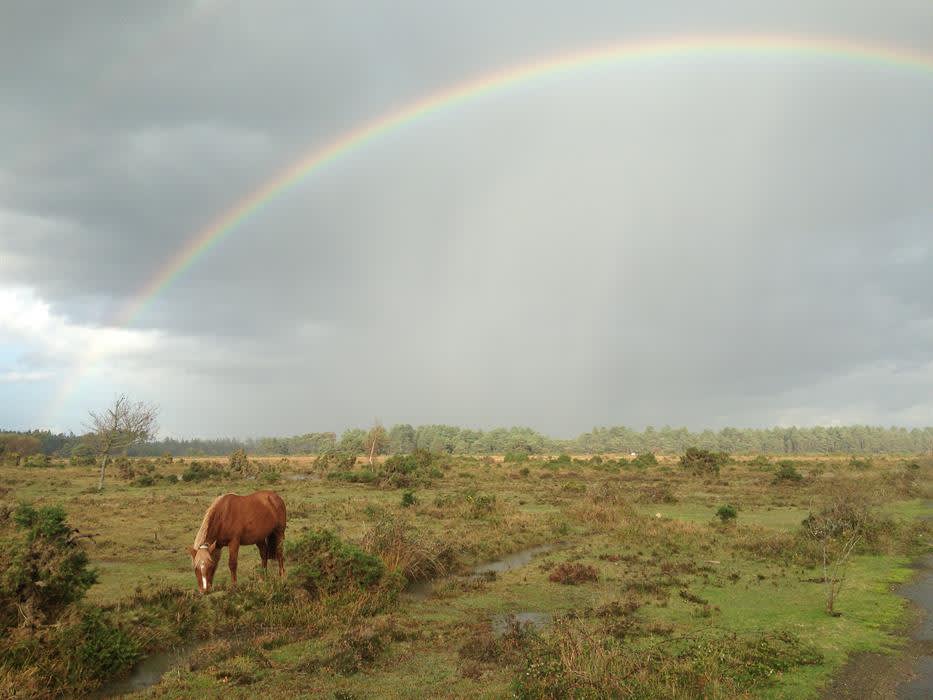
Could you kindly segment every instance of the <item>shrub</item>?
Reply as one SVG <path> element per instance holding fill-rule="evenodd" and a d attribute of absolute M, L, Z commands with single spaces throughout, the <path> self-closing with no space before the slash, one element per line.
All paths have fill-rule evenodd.
<path fill-rule="evenodd" d="M 645 468 L 651 466 L 655 466 L 659 463 L 656 457 L 652 452 L 646 452 L 641 454 L 640 454 L 631 460 L 630 465 L 637 468 Z"/>
<path fill-rule="evenodd" d="M 22 466 L 33 468 L 45 468 L 51 466 L 51 463 L 47 455 L 41 453 L 28 456 L 24 461 Z"/>
<path fill-rule="evenodd" d="M 722 523 L 726 523 L 737 518 L 738 514 L 736 508 L 729 504 L 727 504 L 720 507 L 716 512 L 716 517 L 718 517 Z"/>
<path fill-rule="evenodd" d="M 590 565 L 578 563 L 568 563 L 566 562 L 556 566 L 549 576 L 549 581 L 566 585 L 577 585 L 581 583 L 598 580 L 598 572 L 596 568 Z"/>
<path fill-rule="evenodd" d="M 341 593 L 351 588 L 362 589 L 377 585 L 385 574 L 385 565 L 377 556 L 368 553 L 356 546 L 342 541 L 330 530 L 313 530 L 289 546 L 289 559 L 294 562 L 292 573 L 299 585 L 314 596 Z"/>
<path fill-rule="evenodd" d="M 504 462 L 509 463 L 517 463 L 524 462 L 528 461 L 529 457 L 528 453 L 524 452 L 507 452 L 504 456 Z"/>
<path fill-rule="evenodd" d="M 728 453 L 722 452 L 714 452 L 698 448 L 691 447 L 686 450 L 685 454 L 681 456 L 680 463 L 683 468 L 691 470 L 697 473 L 718 474 L 721 467 L 727 463 L 729 459 Z"/>
<path fill-rule="evenodd" d="M 400 504 L 402 508 L 407 508 L 413 506 L 417 504 L 417 499 L 414 494 L 414 492 L 409 490 L 404 492 L 402 496 Z"/>
<path fill-rule="evenodd" d="M 764 455 L 759 455 L 749 461 L 749 465 L 754 467 L 763 468 L 769 468 L 771 465 L 770 459 Z"/>
<path fill-rule="evenodd" d="M 186 482 L 198 482 L 220 477 L 226 476 L 225 470 L 212 463 L 205 463 L 195 460 L 190 463 L 188 467 L 182 474 L 182 480 Z"/>
<path fill-rule="evenodd" d="M 76 657 L 80 661 L 82 672 L 94 680 L 106 678 L 132 666 L 142 655 L 139 643 L 119 627 L 98 608 L 88 608 L 83 611 L 79 624 L 69 629 L 62 637 L 66 648 L 73 649 Z"/>
<path fill-rule="evenodd" d="M 315 460 L 314 467 L 324 471 L 348 471 L 353 469 L 356 463 L 356 455 L 350 452 L 343 452 L 335 450 L 323 453 Z"/>
<path fill-rule="evenodd" d="M 250 461 L 244 449 L 239 448 L 230 454 L 229 459 L 229 468 L 231 471 L 243 474 L 248 473 L 250 469 Z"/>
<path fill-rule="evenodd" d="M 258 477 L 258 481 L 263 484 L 273 484 L 278 483 L 281 479 L 281 475 L 273 469 L 268 469 L 261 471 Z"/>
<path fill-rule="evenodd" d="M 76 543 L 73 530 L 67 525 L 65 511 L 59 506 L 48 506 L 37 509 L 30 505 L 22 504 L 13 512 L 13 521 L 24 534 L 23 540 L 0 550 L 0 629 L 7 629 L 21 620 L 26 624 L 53 622 L 67 606 L 81 599 L 97 579 L 97 573 L 88 567 L 88 556 Z"/>
<path fill-rule="evenodd" d="M 796 483 L 801 481 L 804 477 L 797 471 L 794 461 L 784 460 L 778 463 L 778 468 L 773 479 L 775 483 Z"/>
<path fill-rule="evenodd" d="M 548 464 L 555 466 L 570 466 L 572 463 L 572 458 L 567 454 L 562 453 L 558 456 L 549 460 Z"/>

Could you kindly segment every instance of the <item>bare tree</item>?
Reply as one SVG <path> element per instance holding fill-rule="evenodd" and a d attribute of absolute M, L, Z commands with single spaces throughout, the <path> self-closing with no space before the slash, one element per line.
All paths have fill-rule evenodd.
<path fill-rule="evenodd" d="M 369 465 L 373 464 L 375 456 L 383 452 L 388 444 L 388 438 L 386 430 L 381 423 L 377 420 L 367 434 L 364 443 L 366 450 L 369 454 Z"/>
<path fill-rule="evenodd" d="M 818 514 L 811 513 L 804 522 L 807 533 L 818 542 L 822 557 L 823 581 L 826 587 L 826 610 L 829 615 L 836 616 L 835 605 L 844 584 L 848 562 L 857 545 L 863 540 L 872 519 L 870 506 L 866 498 L 856 493 L 854 488 L 839 485 Z"/>
<path fill-rule="evenodd" d="M 133 403 L 124 395 L 120 395 L 106 410 L 100 413 L 89 411 L 90 420 L 87 426 L 91 434 L 91 443 L 100 466 L 100 476 L 98 489 L 102 491 L 107 463 L 113 454 L 135 445 L 151 441 L 158 432 L 157 418 L 159 408 L 142 402 Z"/>

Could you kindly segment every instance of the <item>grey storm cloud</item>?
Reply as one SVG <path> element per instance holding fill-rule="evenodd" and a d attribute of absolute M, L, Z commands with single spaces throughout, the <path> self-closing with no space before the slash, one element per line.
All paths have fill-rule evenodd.
<path fill-rule="evenodd" d="M 597 424 L 761 425 L 781 421 L 930 422 L 933 381 L 933 230 L 933 72 L 788 54 L 774 57 L 712 56 L 605 67 L 515 86 L 396 129 L 298 183 L 243 222 L 147 303 L 129 326 L 154 338 L 120 360 L 120 368 L 143 379 L 133 390 L 163 405 L 163 422 L 174 434 L 284 433 L 385 421 L 526 424 L 564 436 Z M 913 2 L 730 3 L 540 2 L 246 3 L 213 2 L 19 3 L 0 9 L 0 63 L 0 125 L 0 287 L 28 288 L 74 326 L 106 327 L 186 241 L 298 158 L 368 120 L 442 88 L 520 63 L 598 45 L 681 35 L 762 33 L 836 37 L 929 52 L 933 7 Z M 0 368 L 13 378 L 64 372 L 59 354 L 22 349 L 18 366 Z"/>

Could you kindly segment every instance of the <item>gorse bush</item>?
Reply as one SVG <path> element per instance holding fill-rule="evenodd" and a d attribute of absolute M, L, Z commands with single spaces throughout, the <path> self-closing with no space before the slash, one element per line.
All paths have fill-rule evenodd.
<path fill-rule="evenodd" d="M 778 461 L 778 467 L 774 477 L 774 483 L 796 483 L 801 481 L 803 477 L 797 470 L 794 462 L 789 460 Z"/>
<path fill-rule="evenodd" d="M 529 458 L 529 454 L 526 452 L 507 452 L 504 456 L 504 462 L 509 463 L 515 463 L 526 462 Z"/>
<path fill-rule="evenodd" d="M 21 532 L 0 549 L 0 628 L 7 629 L 19 623 L 30 626 L 53 622 L 71 604 L 81 599 L 97 579 L 97 573 L 88 567 L 88 556 L 73 538 L 74 532 L 67 524 L 64 510 L 56 505 L 37 508 L 23 503 L 13 512 L 13 521 Z"/>
<path fill-rule="evenodd" d="M 721 452 L 714 452 L 707 450 L 691 447 L 686 450 L 685 454 L 681 456 L 680 463 L 683 468 L 691 470 L 697 473 L 714 474 L 718 474 L 721 467 L 730 461 L 727 453 Z"/>
<path fill-rule="evenodd" d="M 729 503 L 720 507 L 716 512 L 716 516 L 724 523 L 734 520 L 738 517 L 737 509 Z"/>
<path fill-rule="evenodd" d="M 635 456 L 629 463 L 632 466 L 638 468 L 644 468 L 657 465 L 658 461 L 654 453 L 646 452 Z"/>
<path fill-rule="evenodd" d="M 302 588 L 314 596 L 342 593 L 354 589 L 371 587 L 379 583 L 387 571 L 380 557 L 366 552 L 354 545 L 344 542 L 329 530 L 315 530 L 308 533 L 289 546 L 288 557 L 292 564 L 291 574 Z"/>
<path fill-rule="evenodd" d="M 75 655 L 79 661 L 82 674 L 94 679 L 105 678 L 132 666 L 142 655 L 140 643 L 117 625 L 99 608 L 88 608 L 83 611 L 79 623 L 69 628 L 62 637 L 65 646 L 74 650 Z"/>
<path fill-rule="evenodd" d="M 25 458 L 22 466 L 33 468 L 46 468 L 54 465 L 45 454 L 40 453 L 31 455 Z"/>
<path fill-rule="evenodd" d="M 188 482 L 198 482 L 227 476 L 227 472 L 218 463 L 203 463 L 199 461 L 192 461 L 187 468 L 181 475 L 183 481 Z"/>

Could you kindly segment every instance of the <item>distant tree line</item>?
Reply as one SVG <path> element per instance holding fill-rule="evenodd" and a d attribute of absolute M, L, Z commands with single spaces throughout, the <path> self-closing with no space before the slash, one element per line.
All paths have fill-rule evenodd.
<path fill-rule="evenodd" d="M 689 447 L 739 454 L 852 453 L 876 454 L 889 453 L 924 453 L 933 451 L 933 427 L 919 428 L 881 427 L 857 425 L 832 427 L 743 429 L 731 428 L 693 432 L 685 428 L 648 427 L 641 431 L 621 426 L 595 428 L 570 440 L 553 439 L 528 427 L 499 428 L 483 431 L 444 425 L 413 426 L 399 423 L 380 436 L 377 452 L 406 453 L 421 449 L 436 453 L 471 454 L 540 453 L 682 453 Z M 287 437 L 192 439 L 165 438 L 130 448 L 129 455 L 189 457 L 228 455 L 238 448 L 256 456 L 314 454 L 337 451 L 368 455 L 372 450 L 371 430 L 351 428 L 338 435 L 333 432 L 317 432 Z M 41 453 L 51 456 L 69 457 L 87 447 L 87 436 L 34 430 L 0 432 L 0 458 L 14 453 L 23 456 Z"/>

